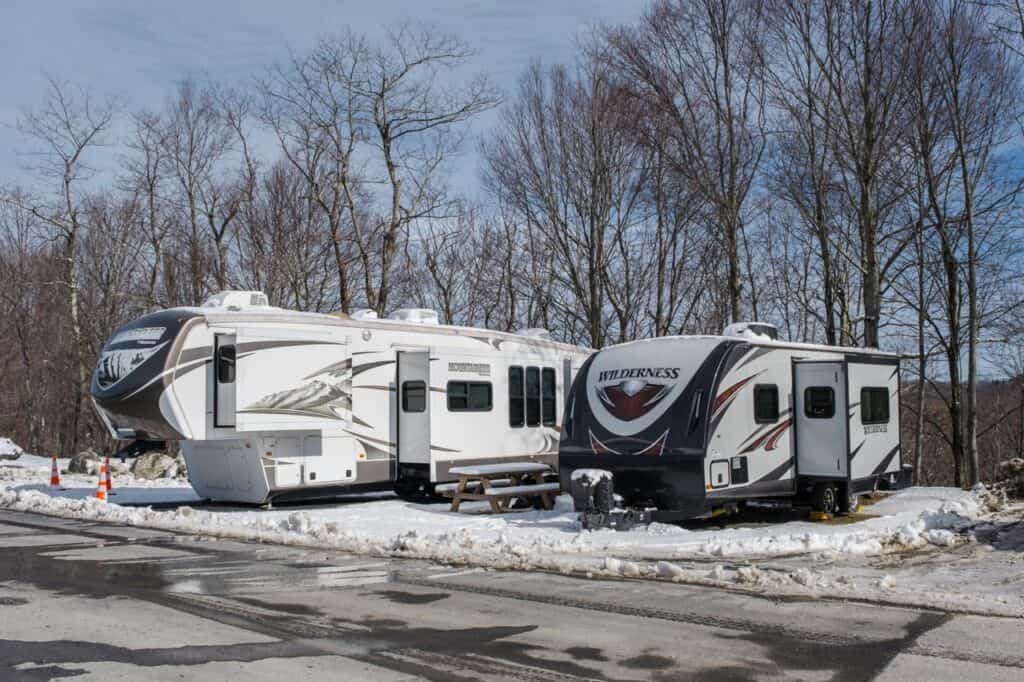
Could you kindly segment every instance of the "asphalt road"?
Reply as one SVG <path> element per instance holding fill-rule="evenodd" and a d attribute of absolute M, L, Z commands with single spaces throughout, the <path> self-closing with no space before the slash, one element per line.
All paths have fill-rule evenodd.
<path fill-rule="evenodd" d="M 577 579 L 546 574 L 485 571 L 224 540 L 0 511 L 0 680 L 81 679 L 114 680 L 224 679 L 463 680 L 803 679 L 808 680 L 1024 680 L 1024 621 L 872 606 L 824 600 L 775 601 L 726 591 L 661 583 Z"/>

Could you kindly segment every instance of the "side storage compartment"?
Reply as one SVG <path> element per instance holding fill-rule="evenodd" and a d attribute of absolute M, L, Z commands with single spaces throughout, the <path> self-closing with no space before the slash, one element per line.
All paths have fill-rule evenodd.
<path fill-rule="evenodd" d="M 304 462 L 304 485 L 322 485 L 330 483 L 341 483 L 354 482 L 356 477 L 356 451 L 354 439 L 349 436 L 323 434 L 325 435 L 306 436 L 303 442 Z"/>

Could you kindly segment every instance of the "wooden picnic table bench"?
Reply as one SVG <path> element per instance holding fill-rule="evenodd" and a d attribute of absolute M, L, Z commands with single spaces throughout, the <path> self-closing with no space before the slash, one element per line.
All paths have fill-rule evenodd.
<path fill-rule="evenodd" d="M 435 491 L 452 498 L 451 511 L 458 512 L 462 500 L 487 500 L 493 512 L 498 513 L 508 510 L 513 498 L 539 497 L 544 508 L 550 510 L 554 505 L 553 497 L 561 490 L 558 482 L 545 483 L 544 476 L 553 473 L 547 464 L 528 461 L 451 467 L 448 472 L 458 478 L 458 482 L 435 486 Z"/>

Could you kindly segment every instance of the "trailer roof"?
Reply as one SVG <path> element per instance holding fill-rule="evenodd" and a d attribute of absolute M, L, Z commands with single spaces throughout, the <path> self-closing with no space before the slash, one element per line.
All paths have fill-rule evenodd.
<path fill-rule="evenodd" d="M 782 341 L 733 336 L 713 335 L 675 335 L 643 339 L 627 342 L 606 347 L 601 350 L 634 346 L 642 344 L 658 344 L 691 340 L 741 341 L 755 346 L 837 353 L 866 355 L 882 357 L 901 358 L 901 354 L 863 347 L 833 346 L 818 344 Z"/>
<path fill-rule="evenodd" d="M 357 329 L 398 330 L 452 336 L 472 336 L 486 335 L 505 340 L 513 340 L 519 343 L 577 351 L 592 351 L 587 347 L 570 344 L 534 336 L 482 328 L 440 324 L 427 324 L 388 319 L 348 319 L 329 314 L 291 310 L 282 308 L 249 308 L 237 311 L 215 308 L 189 307 L 180 309 L 200 315 L 210 323 L 253 322 L 275 322 L 323 325 Z"/>

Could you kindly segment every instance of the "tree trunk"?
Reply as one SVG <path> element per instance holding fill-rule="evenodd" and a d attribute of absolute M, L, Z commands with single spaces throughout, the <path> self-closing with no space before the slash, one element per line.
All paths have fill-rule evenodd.
<path fill-rule="evenodd" d="M 925 275 L 923 226 L 920 220 L 917 227 L 918 233 L 916 238 L 917 254 L 918 298 L 917 302 L 918 314 L 917 326 L 918 340 L 919 376 L 916 384 L 915 397 L 917 413 L 915 423 L 915 436 L 913 456 L 913 480 L 916 485 L 920 485 L 921 477 L 921 465 L 925 419 L 925 394 L 927 363 L 925 328 L 927 320 L 925 284 Z"/>

